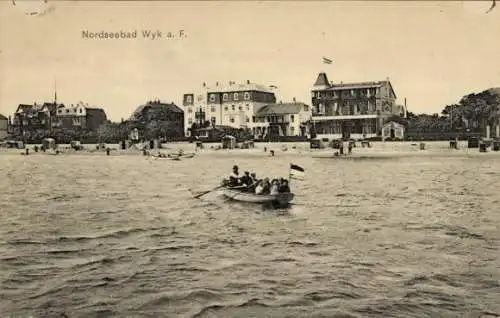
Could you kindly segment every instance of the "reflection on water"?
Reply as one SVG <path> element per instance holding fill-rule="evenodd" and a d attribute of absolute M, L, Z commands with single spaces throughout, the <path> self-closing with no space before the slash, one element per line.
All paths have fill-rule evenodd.
<path fill-rule="evenodd" d="M 481 317 L 492 317 L 500 313 L 499 194 L 500 156 L 454 153 L 432 148 L 424 155 L 398 156 L 381 160 L 332 160 L 315 158 L 307 151 L 293 150 L 270 157 L 261 152 L 228 153 L 205 150 L 193 159 L 178 161 L 150 161 L 139 155 L 119 156 L 89 155 L 41 156 L 0 155 L 0 169 L 4 177 L 0 183 L 1 288 L 0 308 L 6 316 L 63 317 L 113 317 L 134 316 L 157 317 L 302 317 L 306 316 L 343 317 Z M 234 202 L 226 202 L 215 192 L 193 200 L 193 193 L 217 186 L 234 164 L 263 176 L 287 176 L 290 161 L 306 168 L 306 180 L 291 182 L 296 198 L 290 208 L 275 210 Z"/>

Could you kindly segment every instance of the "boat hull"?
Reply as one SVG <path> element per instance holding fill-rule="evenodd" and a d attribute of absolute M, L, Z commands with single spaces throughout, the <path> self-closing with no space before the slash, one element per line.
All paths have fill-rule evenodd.
<path fill-rule="evenodd" d="M 153 156 L 151 157 L 155 160 L 174 160 L 179 161 L 182 160 L 178 157 L 163 157 Z"/>
<path fill-rule="evenodd" d="M 187 158 L 191 158 L 195 157 L 196 154 L 192 153 L 185 154 L 171 153 L 167 155 L 168 157 L 175 158 L 181 158 L 185 159 Z"/>
<path fill-rule="evenodd" d="M 247 192 L 240 192 L 242 191 L 227 189 L 222 189 L 222 195 L 227 198 L 232 200 L 249 203 L 260 204 L 270 204 L 287 205 L 292 201 L 294 197 L 294 193 L 280 193 L 276 195 L 258 195 L 253 193 Z"/>

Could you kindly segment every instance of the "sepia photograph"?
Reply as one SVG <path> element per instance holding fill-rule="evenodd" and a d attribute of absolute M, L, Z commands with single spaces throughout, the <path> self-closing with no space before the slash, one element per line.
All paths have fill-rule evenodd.
<path fill-rule="evenodd" d="M 412 318 L 439 317 L 500 318 L 500 211 L 500 78 L 500 10 L 495 0 L 473 1 L 264 1 L 142 1 L 2 0 L 0 10 L 0 318 L 161 317 L 206 318 L 253 317 Z"/>

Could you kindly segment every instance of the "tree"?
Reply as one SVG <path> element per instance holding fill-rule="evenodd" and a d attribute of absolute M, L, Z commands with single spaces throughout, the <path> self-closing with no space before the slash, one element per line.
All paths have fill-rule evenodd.
<path fill-rule="evenodd" d="M 98 139 L 102 142 L 107 143 L 111 143 L 119 141 L 121 139 L 123 139 L 125 131 L 124 128 L 126 127 L 124 124 L 120 123 L 114 123 L 109 121 L 99 126 L 96 134 Z"/>

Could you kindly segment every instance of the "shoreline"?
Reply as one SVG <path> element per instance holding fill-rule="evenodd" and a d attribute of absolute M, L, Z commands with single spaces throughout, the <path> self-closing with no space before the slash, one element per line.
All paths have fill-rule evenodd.
<path fill-rule="evenodd" d="M 327 158 L 342 159 L 356 158 L 356 159 L 408 157 L 425 157 L 429 156 L 452 157 L 477 154 L 483 156 L 500 155 L 500 151 L 493 151 L 490 147 L 486 153 L 480 152 L 478 148 L 467 148 L 467 141 L 459 141 L 457 149 L 450 149 L 448 142 L 439 141 L 425 142 L 425 150 L 419 150 L 419 143 L 406 141 L 398 142 L 371 142 L 371 148 L 359 146 L 353 148 L 351 154 L 346 153 L 342 156 L 333 156 L 340 150 L 331 148 L 315 149 L 310 149 L 309 143 L 283 143 L 275 142 L 255 143 L 255 148 L 245 149 L 216 149 L 221 143 L 205 143 L 203 149 L 196 149 L 195 143 L 181 142 L 162 144 L 162 148 L 149 150 L 149 155 L 144 155 L 141 149 L 132 147 L 127 149 L 120 149 L 120 144 L 106 144 L 111 150 L 109 156 L 136 156 L 147 157 L 159 153 L 177 153 L 181 148 L 184 153 L 196 153 L 195 157 L 214 156 L 239 156 L 285 157 L 311 157 L 321 159 Z M 58 148 L 60 156 L 78 155 L 97 156 L 106 156 L 106 150 L 96 150 L 96 144 L 83 145 L 83 150 L 72 150 L 69 144 L 59 144 Z M 0 155 L 23 154 L 29 149 L 29 155 L 55 155 L 51 152 L 35 152 L 33 147 L 41 145 L 30 144 L 23 149 L 13 148 L 0 148 Z M 274 151 L 275 155 L 271 156 L 270 150 Z M 285 146 L 288 150 L 283 150 Z"/>

